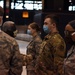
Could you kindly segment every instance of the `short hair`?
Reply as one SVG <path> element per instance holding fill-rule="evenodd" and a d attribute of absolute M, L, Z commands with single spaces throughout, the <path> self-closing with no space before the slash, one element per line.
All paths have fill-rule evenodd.
<path fill-rule="evenodd" d="M 45 16 L 45 20 L 46 18 L 50 18 L 52 22 L 52 23 L 56 23 L 56 26 L 58 29 L 59 25 L 59 16 L 55 14 L 49 14 Z"/>
<path fill-rule="evenodd" d="M 39 25 L 35 22 L 31 23 L 29 25 L 32 29 L 36 29 L 37 32 L 41 30 L 40 29 Z"/>
<path fill-rule="evenodd" d="M 14 31 L 16 31 L 16 27 L 14 22 L 12 21 L 8 21 L 4 22 L 2 26 L 2 30 L 9 35 L 13 37 L 14 37 Z"/>
<path fill-rule="evenodd" d="M 74 30 L 75 28 L 75 20 L 73 20 L 68 23 Z"/>
<path fill-rule="evenodd" d="M 3 8 L 0 6 L 0 16 L 3 16 L 4 12 Z"/>

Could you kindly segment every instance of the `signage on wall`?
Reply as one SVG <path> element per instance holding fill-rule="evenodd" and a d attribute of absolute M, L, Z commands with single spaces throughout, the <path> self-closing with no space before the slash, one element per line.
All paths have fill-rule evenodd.
<path fill-rule="evenodd" d="M 28 11 L 24 11 L 22 15 L 23 18 L 28 18 L 29 16 L 29 15 Z"/>

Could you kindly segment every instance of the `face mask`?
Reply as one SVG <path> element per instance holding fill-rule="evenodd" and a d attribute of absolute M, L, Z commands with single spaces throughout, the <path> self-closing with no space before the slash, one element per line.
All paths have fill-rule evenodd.
<path fill-rule="evenodd" d="M 18 30 L 16 30 L 12 33 L 14 33 L 14 37 L 16 37 L 18 32 Z"/>
<path fill-rule="evenodd" d="M 71 33 L 69 31 L 65 31 L 65 41 L 68 45 L 69 44 L 73 45 L 74 43 L 74 42 L 71 37 Z"/>
<path fill-rule="evenodd" d="M 31 30 L 28 29 L 27 32 L 27 34 L 31 34 Z"/>
<path fill-rule="evenodd" d="M 47 25 L 43 25 L 43 29 L 45 33 L 49 33 L 50 31 Z"/>

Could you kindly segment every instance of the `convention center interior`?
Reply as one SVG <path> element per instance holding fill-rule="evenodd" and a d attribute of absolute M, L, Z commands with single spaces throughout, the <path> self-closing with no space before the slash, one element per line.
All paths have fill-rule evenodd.
<path fill-rule="evenodd" d="M 65 34 L 64 33 L 65 27 L 70 21 L 75 19 L 75 0 L 0 0 L 0 6 L 4 9 L 3 22 L 2 24 L 7 21 L 13 21 L 15 24 L 18 31 L 16 36 L 15 39 L 17 42 L 19 46 L 20 53 L 24 55 L 28 54 L 27 53 L 27 47 L 30 42 L 31 41 L 33 37 L 31 35 L 27 34 L 27 29 L 29 24 L 33 22 L 36 22 L 39 26 L 41 28 L 41 32 L 40 35 L 42 39 L 42 41 L 47 34 L 44 32 L 43 28 L 45 16 L 49 14 L 52 15 L 54 14 L 59 16 L 60 20 L 59 18 L 59 34 L 64 38 L 62 39 L 66 38 L 64 36 Z M 27 75 L 27 72 L 26 65 L 21 66 L 23 67 L 23 71 L 22 71 L 21 75 Z M 53 75 L 51 74 L 45 74 L 48 75 Z M 12 74 L 15 75 L 17 74 Z M 42 75 L 44 75 L 43 73 Z M 60 75 L 59 73 L 58 75 Z"/>

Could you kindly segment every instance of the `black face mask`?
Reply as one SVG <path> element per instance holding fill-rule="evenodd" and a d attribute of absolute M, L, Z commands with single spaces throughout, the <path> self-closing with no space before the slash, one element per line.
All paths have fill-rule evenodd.
<path fill-rule="evenodd" d="M 73 30 L 72 32 L 70 31 L 65 31 L 65 40 L 66 44 L 70 44 L 71 45 L 75 44 L 75 43 L 72 39 L 71 37 L 71 33 L 73 33 Z"/>
<path fill-rule="evenodd" d="M 74 45 L 72 44 L 74 43 L 70 36 L 65 36 L 65 42 L 68 44 Z"/>

